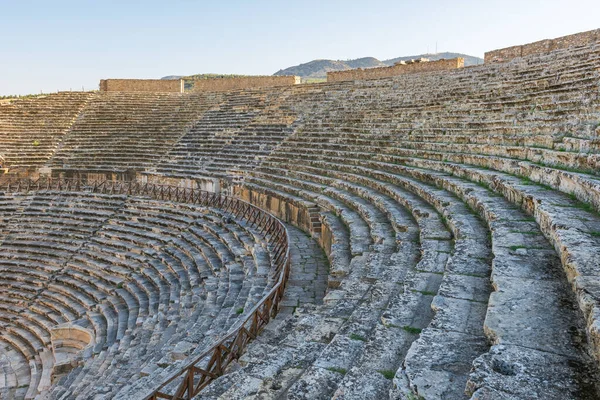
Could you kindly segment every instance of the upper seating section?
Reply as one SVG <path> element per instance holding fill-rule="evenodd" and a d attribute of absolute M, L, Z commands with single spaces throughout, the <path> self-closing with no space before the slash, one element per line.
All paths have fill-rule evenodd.
<path fill-rule="evenodd" d="M 156 170 L 159 174 L 172 177 L 215 176 L 225 176 L 244 170 L 250 170 L 255 166 L 292 132 L 292 125 L 296 118 L 286 101 L 290 90 L 270 89 L 262 91 L 254 90 L 230 92 L 219 105 L 203 115 L 160 162 Z"/>
<path fill-rule="evenodd" d="M 91 95 L 90 93 L 65 92 L 56 94 L 42 96 L 30 99 L 13 100 L 0 103 L 0 165 L 4 168 L 39 167 L 46 163 L 62 138 L 67 132 L 82 108 L 87 102 Z"/>
<path fill-rule="evenodd" d="M 45 98 L 19 102 L 0 108 L 0 127 L 7 126 L 0 133 L 5 141 L 0 143 L 0 162 L 8 166 L 27 166 L 48 167 L 57 175 L 64 173 L 68 176 L 75 171 L 86 173 L 104 173 L 104 177 L 112 178 L 111 173 L 142 172 L 171 176 L 219 175 L 219 171 L 235 171 L 255 165 L 291 132 L 296 117 L 285 100 L 289 97 L 289 89 L 268 88 L 232 91 L 224 93 L 155 93 L 109 92 L 50 96 Z M 59 128 L 57 120 L 62 117 L 68 105 L 71 113 Z M 76 108 L 66 102 L 81 99 Z"/>
<path fill-rule="evenodd" d="M 94 170 L 122 172 L 132 170 L 176 177 L 213 176 L 230 176 L 253 168 L 294 131 L 328 131 L 361 142 L 360 133 L 366 130 L 378 134 L 378 140 L 404 143 L 416 152 L 420 150 L 480 153 L 522 160 L 578 171 L 596 171 L 598 166 L 600 115 L 597 91 L 600 61 L 599 45 L 594 44 L 523 57 L 504 64 L 495 64 L 365 81 L 242 90 L 218 93 L 134 93 L 62 94 L 34 100 L 21 101 L 0 108 L 0 122 L 8 125 L 0 153 L 8 165 L 45 164 L 56 171 Z M 89 100 L 62 142 L 47 118 L 56 118 L 63 114 L 51 111 L 50 103 L 61 110 L 68 96 Z M 33 125 L 27 122 L 34 114 L 25 115 L 19 104 L 46 111 L 47 119 L 35 118 Z M 52 137 L 49 141 L 37 139 L 29 129 L 37 124 L 39 137 Z M 25 129 L 27 134 L 14 134 L 13 129 Z M 78 111 L 72 108 L 68 126 Z M 20 108 L 23 118 L 16 116 Z"/>
<path fill-rule="evenodd" d="M 168 93 L 115 93 L 109 92 L 94 95 L 49 163 L 50 167 L 57 170 L 90 170 L 109 171 L 142 170 L 155 164 L 168 150 L 202 113 L 219 103 L 220 95 L 187 95 Z"/>

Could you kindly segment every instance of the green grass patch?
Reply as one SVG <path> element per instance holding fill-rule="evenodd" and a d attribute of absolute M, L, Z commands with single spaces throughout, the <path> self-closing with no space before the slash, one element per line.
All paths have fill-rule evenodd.
<path fill-rule="evenodd" d="M 594 237 L 600 237 L 600 232 L 598 231 L 591 231 L 593 232 L 589 232 L 590 235 Z"/>
<path fill-rule="evenodd" d="M 478 256 L 472 257 L 474 258 L 489 264 L 493 261 L 494 257 L 495 257 L 494 254 L 490 254 L 490 255 L 486 257 L 482 257 Z M 489 238 L 491 244 L 491 237 L 490 239 Z"/>
<path fill-rule="evenodd" d="M 532 186 L 538 186 L 547 190 L 555 190 L 551 186 L 541 183 L 533 181 L 530 179 L 526 177 L 521 177 L 520 183 L 521 185 Z"/>
<path fill-rule="evenodd" d="M 389 370 L 379 370 L 376 372 L 378 372 L 383 375 L 386 379 L 391 380 L 393 379 L 395 375 L 395 371 Z"/>
<path fill-rule="evenodd" d="M 366 338 L 360 335 L 352 333 L 349 337 L 351 338 L 349 339 L 360 341 L 366 342 L 367 340 Z"/>
<path fill-rule="evenodd" d="M 523 185 L 532 186 L 530 185 L 535 185 L 535 183 L 533 181 L 526 177 L 522 177 L 520 181 L 520 184 Z"/>
<path fill-rule="evenodd" d="M 403 326 L 402 329 L 409 333 L 414 334 L 420 334 L 422 331 L 422 329 L 417 328 L 409 326 Z"/>
<path fill-rule="evenodd" d="M 425 295 L 435 296 L 438 293 L 436 292 L 430 291 L 414 290 L 415 289 L 411 290 L 415 293 L 419 293 Z"/>
<path fill-rule="evenodd" d="M 347 372 L 347 370 L 343 368 L 335 367 L 328 367 L 327 370 L 345 375 Z"/>
<path fill-rule="evenodd" d="M 457 275 L 473 277 L 480 278 L 487 278 L 487 276 L 483 276 L 478 274 L 470 273 L 456 273 Z"/>
<path fill-rule="evenodd" d="M 573 193 L 568 193 L 569 198 L 573 201 L 575 202 L 579 202 L 579 200 L 575 194 Z"/>
<path fill-rule="evenodd" d="M 427 273 L 437 275 L 444 275 L 444 273 L 442 272 L 435 272 L 424 270 L 419 269 L 415 269 L 416 272 L 423 273 Z M 450 254 L 450 252 L 449 252 L 445 252 L 443 253 Z"/>
<path fill-rule="evenodd" d="M 540 232 L 532 231 L 525 231 L 513 230 L 508 231 L 511 233 L 515 233 L 527 235 L 538 235 L 539 233 Z"/>
<path fill-rule="evenodd" d="M 536 222 L 536 219 L 533 217 L 527 217 L 527 218 L 511 220 L 507 219 L 502 219 L 502 221 L 506 221 L 523 222 Z"/>
<path fill-rule="evenodd" d="M 592 213 L 596 213 L 595 209 L 591 204 L 580 201 L 574 193 L 569 193 L 569 198 L 575 203 L 572 207 L 579 209 Z"/>
<path fill-rule="evenodd" d="M 521 249 L 526 249 L 529 247 L 520 245 L 514 245 L 516 246 L 511 246 L 508 248 L 512 251 L 515 251 Z"/>
<path fill-rule="evenodd" d="M 584 202 L 577 201 L 575 205 L 573 205 L 573 208 L 579 209 L 584 211 L 592 213 L 596 213 L 596 211 L 593 206 L 587 203 L 582 203 Z"/>
<path fill-rule="evenodd" d="M 242 314 L 244 312 L 244 308 L 238 308 L 236 311 L 237 314 Z"/>

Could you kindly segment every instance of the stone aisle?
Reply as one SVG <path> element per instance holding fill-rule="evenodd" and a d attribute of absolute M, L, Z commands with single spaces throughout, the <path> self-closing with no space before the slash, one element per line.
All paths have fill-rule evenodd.
<path fill-rule="evenodd" d="M 277 318 L 283 318 L 293 313 L 296 307 L 306 304 L 323 304 L 323 300 L 327 287 L 327 282 L 329 271 L 329 263 L 326 255 L 317 242 L 301 230 L 288 224 L 286 224 L 290 236 L 292 267 L 291 273 L 280 310 Z"/>

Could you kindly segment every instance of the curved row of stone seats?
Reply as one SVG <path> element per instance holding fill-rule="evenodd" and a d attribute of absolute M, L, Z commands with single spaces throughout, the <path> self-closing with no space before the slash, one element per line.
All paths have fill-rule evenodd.
<path fill-rule="evenodd" d="M 458 72 L 448 75 L 429 75 L 419 79 L 425 79 L 434 90 L 425 90 L 438 105 L 432 111 L 432 105 L 421 99 L 412 99 L 414 104 L 410 105 L 412 90 L 396 92 L 392 87 L 400 89 L 412 84 L 412 80 L 387 80 L 356 82 L 352 92 L 362 93 L 359 99 L 353 98 L 345 91 L 337 94 L 337 103 L 344 111 L 338 115 L 330 109 L 325 110 L 327 117 L 319 118 L 306 118 L 307 122 L 301 130 L 314 132 L 314 142 L 329 141 L 328 135 L 335 135 L 340 142 L 352 141 L 358 146 L 367 145 L 374 140 L 395 147 L 400 140 L 407 150 L 412 150 L 417 157 L 421 150 L 433 149 L 467 153 L 481 152 L 487 154 L 506 156 L 571 169 L 587 170 L 592 172 L 597 170 L 597 157 L 594 153 L 598 147 L 598 121 L 600 117 L 597 110 L 597 48 L 589 47 L 584 54 L 594 54 L 595 59 L 585 69 L 594 83 L 584 89 L 575 85 L 566 85 L 564 96 L 577 103 L 574 109 L 564 108 L 557 99 L 544 100 L 542 87 L 535 93 L 532 99 L 521 99 L 525 104 L 533 104 L 540 109 L 527 118 L 520 116 L 510 121 L 509 126 L 514 132 L 509 135 L 502 134 L 502 127 L 498 126 L 489 135 L 480 126 L 472 135 L 466 125 L 451 130 L 447 123 L 458 113 L 463 113 L 466 121 L 478 121 L 484 118 L 497 118 L 498 110 L 487 111 L 483 115 L 477 108 L 477 103 L 456 96 L 441 94 L 437 90 L 451 93 L 448 83 L 458 75 L 467 73 L 477 75 L 494 66 Z M 546 124 L 544 134 L 532 134 L 532 127 L 551 112 L 561 113 L 562 120 L 568 122 L 570 129 L 565 129 L 559 124 Z M 553 76 L 560 74 L 559 63 L 548 63 L 546 75 Z M 494 99 L 505 113 L 510 111 L 510 100 Z M 513 89 L 511 95 L 512 99 L 520 99 L 523 93 L 517 91 L 522 86 L 510 85 Z M 512 63 L 509 68 L 504 66 L 508 71 L 518 70 L 519 63 Z M 421 110 L 419 115 L 408 114 L 406 108 Z M 365 131 L 379 134 L 376 138 L 362 136 Z M 569 130 L 578 130 L 577 137 L 569 137 Z M 494 92 L 479 90 L 488 97 L 495 96 Z M 446 96 L 450 99 L 445 102 L 439 100 L 439 96 Z M 330 141 L 329 147 L 334 150 L 336 141 Z M 538 77 L 539 82 L 545 82 L 547 77 Z M 460 110 L 455 103 L 460 99 Z M 435 119 L 440 119 L 434 123 L 429 123 Z"/>
<path fill-rule="evenodd" d="M 598 248 L 593 240 L 597 217 L 588 211 L 577 216 L 585 221 L 584 233 L 572 222 L 564 229 L 568 217 L 558 218 L 555 207 L 546 208 L 549 202 L 586 210 L 586 206 L 557 192 L 541 198 L 538 191 L 548 192 L 530 181 L 474 167 L 462 167 L 463 162 L 516 173 L 537 168 L 533 163 L 504 161 L 498 156 L 533 157 L 569 169 L 571 160 L 585 159 L 587 168 L 595 167 L 595 156 L 580 156 L 579 150 L 595 151 L 595 126 L 590 124 L 597 116 L 598 49 L 594 46 L 512 63 L 501 68 L 489 68 L 480 75 L 492 75 L 502 68 L 513 74 L 510 92 L 498 84 L 472 97 L 476 102 L 487 97 L 516 115 L 537 100 L 540 111 L 521 125 L 497 118 L 499 108 L 485 116 L 471 104 L 462 110 L 444 103 L 437 109 L 423 100 L 437 101 L 442 94 L 413 90 L 415 111 L 405 112 L 401 103 L 408 93 L 400 91 L 403 99 L 394 98 L 391 84 L 414 83 L 419 79 L 400 78 L 338 85 L 329 92 L 329 101 L 316 107 L 308 101 L 296 108 L 304 123 L 246 181 L 247 188 L 297 200 L 304 198 L 345 215 L 349 231 L 357 219 L 369 228 L 347 236 L 350 242 L 370 237 L 369 250 L 380 237 L 381 225 L 373 210 L 338 191 L 357 185 L 384 187 L 412 178 L 414 185 L 435 185 L 450 191 L 473 206 L 490 227 L 494 251 L 490 306 L 481 305 L 486 279 L 456 286 L 455 269 L 467 267 L 466 275 L 481 273 L 481 269 L 452 254 L 441 284 L 455 289 L 434 299 L 435 318 L 412 345 L 398 371 L 383 371 L 395 381 L 390 397 L 462 398 L 465 392 L 475 397 L 524 398 L 534 393 L 545 398 L 596 398 L 596 364 L 590 356 L 596 345 L 594 285 L 597 280 L 591 262 L 594 257 L 584 250 L 580 242 Z M 387 393 L 361 367 L 346 369 L 340 354 L 354 354 L 351 340 L 339 347 L 344 351 L 308 350 L 306 345 L 296 352 L 281 350 L 276 357 L 260 360 L 275 350 L 267 345 L 275 340 L 289 344 L 288 331 L 282 335 L 271 334 L 261 346 L 251 347 L 246 366 L 212 386 L 202 397 L 243 397 L 249 394 L 312 398 L 378 398 Z M 594 177 L 537 166 L 539 172 L 529 175 L 593 203 Z M 490 140 L 507 145 L 503 149 L 451 145 L 455 132 L 463 143 L 474 128 L 482 132 L 472 136 L 474 142 Z M 403 124 L 425 123 L 427 115 L 439 126 L 425 126 L 417 141 L 402 133 Z M 558 115 L 568 116 L 572 138 L 556 135 Z M 434 77 L 445 84 L 440 91 L 455 95 L 446 77 L 431 75 L 422 79 L 430 85 Z M 551 150 L 530 148 L 539 142 L 568 155 L 561 157 Z M 526 213 L 534 212 L 540 224 L 510 204 L 522 205 Z M 346 374 L 341 384 L 330 376 L 332 372 Z M 469 306 L 455 302 L 470 293 Z M 570 290 L 561 261 L 577 293 Z M 489 351 L 481 339 L 486 337 L 493 346 Z M 524 306 L 515 316 L 514 301 Z M 431 187 L 419 192 L 424 196 L 435 191 Z M 548 62 L 557 57 L 567 65 Z M 585 183 L 573 190 L 573 180 Z M 372 194 L 362 190 L 364 196 L 372 201 Z M 510 148 L 517 143 L 525 152 Z M 506 199 L 497 196 L 491 188 L 505 195 Z M 473 109 L 479 120 L 467 115 Z M 342 367 L 326 364 L 333 359 Z M 318 311 L 310 324 L 322 317 Z M 457 72 L 459 82 L 467 73 Z M 522 294 L 520 284 L 530 289 Z M 295 360 L 295 369 L 285 362 Z M 320 333 L 332 327 L 314 329 Z M 519 182 L 530 191 L 522 192 Z M 560 259 L 550 245 L 559 250 Z M 453 150 L 464 153 L 454 157 Z"/>
<path fill-rule="evenodd" d="M 291 160 L 285 156 L 273 164 L 283 168 L 277 175 L 305 173 L 315 176 L 329 175 L 341 180 L 359 174 L 366 183 L 384 178 L 384 184 L 395 183 L 405 175 L 446 187 L 459 195 L 481 210 L 492 229 L 497 276 L 493 276 L 494 286 L 499 289 L 490 297 L 495 304 L 487 313 L 485 328 L 491 342 L 498 345 L 480 362 L 469 385 L 471 391 L 480 390 L 477 394 L 495 389 L 497 395 L 504 391 L 513 396 L 526 396 L 529 390 L 534 390 L 550 398 L 564 398 L 565 392 L 570 392 L 573 398 L 594 398 L 594 367 L 580 342 L 585 342 L 585 323 L 579 312 L 573 312 L 575 302 L 560 268 L 560 261 L 542 236 L 533 219 L 522 216 L 504 200 L 490 195 L 472 195 L 479 191 L 490 192 L 472 183 L 449 178 L 446 174 L 432 173 L 424 169 L 383 162 L 354 159 L 346 157 L 325 157 L 321 160 Z M 444 385 L 439 384 L 432 387 L 423 387 L 428 380 L 443 381 L 443 376 L 428 374 L 423 361 L 433 359 L 427 351 L 441 342 L 438 337 L 431 337 L 426 330 L 405 361 L 405 369 L 399 377 L 398 386 L 408 385 L 418 393 L 436 398 L 443 395 Z M 512 320 L 515 316 L 510 305 L 515 296 L 527 311 L 516 321 Z M 562 377 L 555 387 L 545 388 L 542 382 L 557 372 Z M 544 293 L 544 298 L 519 294 L 524 279 L 533 294 Z M 530 331 L 533 327 L 526 325 L 537 318 L 538 322 L 531 335 L 524 335 L 522 331 Z M 436 299 L 437 316 L 448 302 Z M 546 312 L 552 305 L 558 309 L 548 319 Z M 569 363 L 577 367 L 570 370 L 563 369 L 560 365 Z M 508 372 L 497 370 L 496 363 L 506 366 Z M 539 370 L 544 371 L 537 375 L 528 375 L 528 371 Z M 528 225 L 538 229 L 525 229 L 518 226 Z M 466 316 L 461 322 L 468 325 L 470 319 Z M 497 177 L 494 172 L 484 171 L 491 177 Z M 275 170 L 269 169 L 269 176 L 275 175 Z M 519 371 L 518 364 L 527 366 Z M 528 353 L 522 349 L 536 349 Z M 420 160 L 411 160 L 417 165 Z"/>
<path fill-rule="evenodd" d="M 290 126 L 296 118 L 284 103 L 287 91 L 278 89 L 233 91 L 228 93 L 223 102 L 206 114 L 184 135 L 159 164 L 156 170 L 159 174 L 178 177 L 188 177 L 196 175 L 224 175 L 225 171 L 237 170 L 255 165 L 292 131 Z"/>
<path fill-rule="evenodd" d="M 517 163 L 512 160 L 504 158 L 474 154 L 456 154 L 440 152 L 429 152 L 423 151 L 419 152 L 419 158 L 414 157 L 415 153 L 411 151 L 405 151 L 400 148 L 390 150 L 385 148 L 369 147 L 361 146 L 362 153 L 357 153 L 358 147 L 350 145 L 340 147 L 335 151 L 329 151 L 325 156 L 329 158 L 333 157 L 344 158 L 353 155 L 365 160 L 374 159 L 392 163 L 411 163 L 415 165 L 423 165 L 428 167 L 432 165 L 450 165 L 444 168 L 448 171 L 458 168 L 458 164 L 468 164 L 503 172 L 503 175 L 516 175 L 520 177 L 525 177 L 525 182 L 536 181 L 567 193 L 570 202 L 561 202 L 568 206 L 579 200 L 591 204 L 591 208 L 599 209 L 598 180 L 593 176 L 553 168 L 543 167 L 527 162 L 522 161 Z M 582 307 L 588 310 L 589 299 L 582 302 Z M 595 230 L 591 227 L 591 232 L 583 237 L 594 236 Z M 422 158 L 436 160 L 436 162 L 418 161 Z M 596 330 L 590 322 L 590 328 L 594 337 Z M 317 154 L 313 152 L 312 158 L 320 158 Z M 549 231 L 545 231 L 546 235 L 550 235 Z M 288 154 L 294 154 L 291 150 Z"/>
<path fill-rule="evenodd" d="M 271 252 L 260 232 L 216 209 L 117 195 L 57 192 L 48 191 L 27 195 L 29 201 L 20 213 L 12 218 L 15 222 L 0 246 L 0 324 L 2 328 L 0 336 L 4 386 L 0 387 L 0 394 L 13 398 L 32 398 L 39 393 L 46 398 L 89 398 L 99 395 L 109 396 L 131 380 L 185 356 L 194 349 L 218 337 L 259 300 L 272 284 L 270 280 Z M 85 334 L 90 335 L 89 343 L 77 341 Z"/>
<path fill-rule="evenodd" d="M 48 164 L 52 168 L 58 170 L 77 170 L 122 171 L 130 169 L 142 169 L 154 166 L 167 151 L 191 126 L 194 121 L 221 101 L 221 95 L 215 93 L 211 94 L 137 93 L 108 93 L 96 93 L 90 100 Z"/>
<path fill-rule="evenodd" d="M 297 107 L 307 108 L 303 133 L 314 132 L 314 141 L 327 141 L 329 135 L 337 137 L 339 142 L 354 140 L 359 147 L 374 139 L 361 136 L 364 131 L 382 135 L 376 140 L 397 146 L 398 142 L 410 150 L 444 149 L 448 151 L 477 152 L 530 160 L 534 162 L 593 171 L 597 170 L 597 156 L 593 153 L 598 151 L 598 134 L 595 130 L 600 119 L 597 106 L 598 66 L 600 62 L 598 45 L 577 50 L 583 58 L 573 57 L 573 51 L 562 51 L 543 58 L 544 71 L 539 73 L 531 89 L 524 88 L 523 81 L 518 78 L 528 63 L 516 61 L 506 65 L 475 67 L 443 74 L 427 74 L 417 77 L 402 77 L 370 81 L 354 82 L 344 90 L 331 90 L 330 95 L 336 99 L 335 106 L 329 105 L 321 111 L 320 119 L 308 104 Z M 556 82 L 556 76 L 565 77 L 565 68 L 569 73 L 587 75 L 586 83 Z M 561 93 L 548 94 L 548 87 L 560 86 Z M 337 141 L 330 141 L 329 146 L 333 150 Z M 489 80 L 499 85 L 490 87 Z M 505 114 L 511 118 L 500 119 Z"/>
<path fill-rule="evenodd" d="M 63 137 L 68 131 L 80 111 L 86 104 L 91 95 L 90 93 L 66 92 L 27 99 L 12 100 L 6 103 L 0 104 L 0 166 L 4 168 L 38 167 L 47 162 Z"/>
<path fill-rule="evenodd" d="M 311 130 L 320 134 L 324 131 L 351 137 L 368 127 L 371 132 L 393 134 L 411 148 L 439 148 L 452 144 L 454 151 L 479 151 L 563 167 L 592 170 L 597 169 L 597 158 L 592 154 L 585 156 L 577 152 L 592 153 L 598 150 L 597 80 L 600 61 L 598 45 L 556 51 L 547 55 L 538 55 L 514 60 L 510 63 L 479 66 L 441 73 L 431 73 L 374 80 L 299 87 L 236 91 L 223 94 L 158 94 L 104 93 L 94 95 L 54 158 L 48 165 L 55 169 L 120 170 L 143 169 L 181 176 L 199 174 L 222 175 L 224 170 L 239 171 L 246 164 L 254 165 L 282 139 L 288 135 L 289 124 L 299 115 L 320 115 L 324 118 L 305 118 L 303 130 Z M 283 121 L 269 128 L 260 122 L 261 113 Z M 252 143 L 241 139 L 248 133 L 255 137 Z M 241 129 L 256 118 L 255 127 Z M 185 134 L 196 120 L 196 129 Z M 200 118 L 206 111 L 213 109 L 204 118 Z"/>
<path fill-rule="evenodd" d="M 176 359 L 184 356 L 199 343 L 203 344 L 207 337 L 213 339 L 226 329 L 240 314 L 240 310 L 252 308 L 254 304 L 261 296 L 266 283 L 265 278 L 268 272 L 268 255 L 263 254 L 267 259 L 259 260 L 267 263 L 262 271 L 248 270 L 252 266 L 250 256 L 242 254 L 243 250 L 239 248 L 235 248 L 238 257 L 245 256 L 244 271 L 238 271 L 234 262 L 232 253 L 222 253 L 222 260 L 229 272 L 229 277 L 216 273 L 217 279 L 208 279 L 206 285 L 215 288 L 209 291 L 204 309 L 197 307 L 191 314 L 195 315 L 193 326 L 174 326 L 170 323 L 164 328 L 170 337 L 167 341 L 164 337 L 156 338 L 159 344 L 164 341 L 163 347 L 170 349 L 176 354 Z M 131 343 L 126 343 L 120 350 L 126 352 L 128 358 L 136 360 L 131 372 L 120 369 L 111 371 L 104 375 L 109 381 L 125 381 L 126 376 L 134 377 L 141 369 L 145 375 L 151 372 L 158 367 L 146 361 L 147 356 L 140 351 L 143 346 L 138 345 L 128 349 Z M 69 383 L 68 395 L 80 394 L 95 378 L 89 375 L 81 382 Z M 191 301 L 183 298 L 175 299 L 171 296 L 168 301 L 176 304 L 185 309 L 185 315 L 190 314 L 189 310 L 192 306 Z M 167 247 L 158 257 L 164 261 L 168 261 L 171 268 L 176 266 L 174 259 L 169 259 L 168 255 L 177 249 Z M 183 288 L 181 292 L 196 297 L 202 297 L 202 293 L 189 293 L 190 288 L 182 284 Z M 213 247 L 221 249 L 224 245 L 213 238 L 209 238 Z M 158 361 L 158 365 L 167 364 L 172 361 L 168 355 Z M 175 227 L 163 226 L 165 236 L 169 232 L 175 232 Z M 206 233 L 202 233 L 202 229 L 195 230 L 190 226 L 190 230 L 197 234 L 199 230 L 206 241 Z M 229 233 L 222 229 L 218 229 L 220 233 L 226 240 Z M 155 356 L 161 352 L 153 349 Z M 172 304 L 170 314 L 174 313 Z M 150 353 L 151 348 L 145 350 Z M 197 288 L 192 291 L 197 292 Z"/>
<path fill-rule="evenodd" d="M 25 196 L 8 196 L 3 193 L 0 196 L 0 208 L 4 211 L 0 215 L 0 245 L 4 238 L 10 231 L 13 227 L 12 221 L 16 220 L 18 216 L 22 211 L 27 203 L 28 198 Z"/>
<path fill-rule="evenodd" d="M 275 327 L 242 358 L 245 367 L 213 384 L 200 398 L 240 398 L 254 392 L 269 397 L 285 395 L 289 398 L 325 398 L 341 396 L 345 398 L 379 398 L 392 387 L 391 377 L 401 365 L 408 350 L 420 331 L 427 327 L 433 317 L 430 304 L 440 289 L 446 301 L 470 304 L 471 295 L 483 300 L 483 305 L 464 307 L 480 317 L 479 348 L 487 349 L 482 328 L 488 286 L 485 277 L 489 276 L 490 244 L 487 240 L 486 227 L 455 197 L 444 191 L 428 187 L 417 192 L 414 186 L 392 185 L 366 177 L 344 176 L 329 177 L 325 174 L 305 173 L 264 167 L 247 179 L 249 188 L 287 198 L 299 196 L 318 202 L 325 208 L 340 213 L 346 224 L 353 225 L 361 215 L 372 239 L 370 244 L 360 252 L 354 252 L 348 266 L 332 263 L 333 287 L 325 298 L 325 305 Z M 477 264 L 479 276 L 473 277 L 462 271 L 451 271 L 454 280 L 446 282 L 445 265 L 451 250 L 461 261 L 474 254 L 484 260 Z M 453 360 L 463 368 L 449 379 L 466 383 L 471 362 L 480 354 L 473 351 Z M 390 226 L 394 226 L 396 245 L 386 239 L 391 233 Z M 461 287 L 468 300 L 454 298 Z M 453 235 L 444 227 L 443 219 L 448 219 Z M 323 223 L 330 224 L 331 211 Z M 352 397 L 352 389 L 362 389 Z M 450 241 L 455 234 L 456 246 Z"/>
<path fill-rule="evenodd" d="M 65 261 L 71 256 L 102 222 L 103 203 L 93 204 L 94 208 L 89 208 L 85 201 L 81 205 L 76 198 L 55 196 L 32 196 L 13 224 L 13 228 L 5 237 L 0 254 L 0 267 L 2 271 L 2 284 L 7 290 L 3 292 L 3 304 L 11 307 L 2 307 L 8 325 L 2 335 L 2 340 L 12 343 L 31 362 L 32 368 L 29 382 L 21 382 L 21 386 L 29 386 L 28 398 L 37 393 L 38 386 L 48 387 L 48 381 L 41 382 L 43 367 L 40 355 L 49 347 L 52 327 L 51 319 L 57 314 L 61 320 L 55 321 L 59 324 L 80 318 L 85 309 L 92 304 L 89 297 L 57 282 Z M 71 207 L 77 208 L 81 206 L 87 211 L 79 215 L 71 213 Z M 23 330 L 15 330 L 18 325 L 30 331 L 30 335 L 24 334 Z M 34 330 L 35 324 L 29 320 L 42 322 L 40 329 Z M 22 315 L 26 309 L 28 314 Z"/>

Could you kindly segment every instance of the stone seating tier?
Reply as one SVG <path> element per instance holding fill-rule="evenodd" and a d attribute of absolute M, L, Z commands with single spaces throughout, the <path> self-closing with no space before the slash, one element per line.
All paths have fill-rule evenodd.
<path fill-rule="evenodd" d="M 597 272 L 593 265 L 598 223 L 595 165 L 597 133 L 592 122 L 597 119 L 597 58 L 595 46 L 514 61 L 478 75 L 483 69 L 469 71 L 469 79 L 489 79 L 488 87 L 465 98 L 483 105 L 451 103 L 455 89 L 471 90 L 473 82 L 466 82 L 467 71 L 388 79 L 327 87 L 328 103 L 297 102 L 295 108 L 303 123 L 244 179 L 244 189 L 298 204 L 304 201 L 320 204 L 323 224 L 335 231 L 336 253 L 331 252 L 330 288 L 323 307 L 298 310 L 294 318 L 283 320 L 249 348 L 239 367 L 212 384 L 199 398 L 241 398 L 259 393 L 262 397 L 309 398 L 527 398 L 532 394 L 551 399 L 597 397 L 597 343 L 595 285 Z M 386 243 L 391 243 L 397 222 L 391 201 L 408 208 L 406 192 L 433 208 L 452 233 L 451 247 L 443 250 L 444 258 L 412 260 L 416 273 L 433 272 L 434 278 L 411 290 L 409 274 L 389 280 L 398 263 L 385 265 Z M 390 287 L 372 293 L 358 288 L 398 281 L 409 292 L 433 297 L 428 303 L 401 301 L 403 313 L 397 316 L 385 309 L 394 307 L 384 294 L 395 293 Z M 440 86 L 440 91 L 403 89 L 402 85 L 437 79 L 445 84 L 457 78 L 458 86 Z M 511 106 L 517 116 L 533 104 L 540 108 L 530 117 L 518 118 L 519 124 L 497 115 Z M 540 89 L 544 74 L 569 83 Z M 571 137 L 558 131 L 564 128 L 564 121 L 570 121 Z M 502 79 L 490 80 L 489 74 L 502 71 Z M 426 319 L 411 322 L 408 311 Z M 424 249 L 430 246 L 423 240 L 414 244 Z M 353 307 L 363 301 L 363 314 Z M 413 338 L 402 339 L 395 329 Z M 488 97 L 489 107 L 480 101 Z"/>
<path fill-rule="evenodd" d="M 300 305 L 292 314 L 276 319 L 232 369 L 205 389 L 200 398 L 280 397 L 293 399 L 334 398 L 529 398 L 596 398 L 600 355 L 597 264 L 600 199 L 598 179 L 600 45 L 593 44 L 515 59 L 507 63 L 381 79 L 199 95 L 124 95 L 91 97 L 48 164 L 61 170 L 127 170 L 185 179 L 212 177 L 242 181 L 232 190 L 310 230 L 324 247 L 330 262 L 328 289 L 321 305 Z M 4 267 L 1 324 L 11 324 L 0 344 L 0 362 L 11 382 L 26 379 L 41 388 L 49 329 L 55 323 L 73 322 L 96 333 L 96 343 L 91 361 L 66 374 L 52 393 L 56 398 L 87 397 L 84 388 L 100 378 L 107 384 L 92 395 L 129 396 L 138 394 L 134 376 L 162 377 L 161 368 L 189 354 L 190 346 L 202 346 L 237 318 L 235 311 L 266 292 L 269 282 L 264 260 L 272 256 L 258 234 L 243 227 L 230 231 L 213 209 L 206 218 L 183 206 L 144 203 L 116 195 L 103 215 L 102 208 L 76 218 L 42 207 L 34 198 L 3 201 L 10 226 L 23 219 L 25 234 L 3 228 L 0 242 L 7 255 Z M 54 223 L 42 217 L 48 211 L 60 221 L 80 220 L 82 225 L 53 235 Z M 123 354 L 140 361 L 139 367 L 128 365 Z M 40 285 L 41 271 L 54 279 Z M 24 319 L 41 314 L 36 326 Z M 207 222 L 201 226 L 189 220 L 197 217 Z M 11 393 L 26 394 L 13 384 Z M 29 312 L 10 315 L 10 308 Z M 44 256 L 52 248 L 56 256 Z"/>
<path fill-rule="evenodd" d="M 1 355 L 10 354 L 8 380 L 0 389 L 0 394 L 9 398 L 32 398 L 39 393 L 52 398 L 115 394 L 126 381 L 154 371 L 171 362 L 180 359 L 224 332 L 259 301 L 272 284 L 270 267 L 272 254 L 265 237 L 256 229 L 241 221 L 233 220 L 218 209 L 117 195 L 49 191 L 15 196 L 24 207 L 15 207 L 9 200 L 14 194 L 3 193 L 2 218 L 10 217 L 11 226 L 0 245 L 0 284 L 3 288 L 0 298 Z M 70 346 L 79 344 L 68 340 L 54 349 L 50 339 L 53 332 L 66 323 L 90 332 L 94 340 L 89 350 L 83 353 Z M 64 360 L 72 366 L 64 370 Z M 102 386 L 90 383 L 104 381 Z"/>
<path fill-rule="evenodd" d="M 67 92 L 30 99 L 14 100 L 6 104 L 0 104 L 0 162 L 4 168 L 23 168 L 38 167 L 46 163 L 58 145 L 61 139 L 67 132 L 77 116 L 85 106 L 90 96 L 88 93 Z"/>

